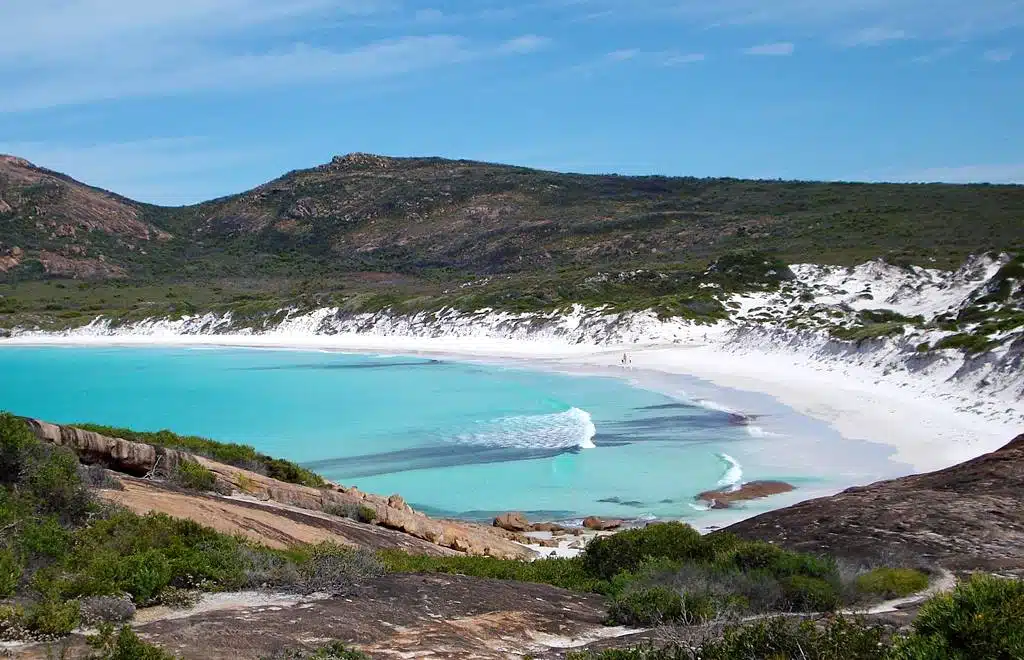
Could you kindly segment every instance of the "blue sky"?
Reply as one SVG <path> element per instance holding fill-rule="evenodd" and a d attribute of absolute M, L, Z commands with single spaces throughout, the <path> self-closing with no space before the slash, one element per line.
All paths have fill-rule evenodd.
<path fill-rule="evenodd" d="M 397 155 L 443 155 L 574 171 L 812 179 L 1024 182 L 1024 1 L 1008 0 L 524 0 L 231 0 L 0 0 L 0 149 L 143 201 L 180 204 L 241 191 L 287 171 L 328 161 L 333 155 L 359 151 Z"/>

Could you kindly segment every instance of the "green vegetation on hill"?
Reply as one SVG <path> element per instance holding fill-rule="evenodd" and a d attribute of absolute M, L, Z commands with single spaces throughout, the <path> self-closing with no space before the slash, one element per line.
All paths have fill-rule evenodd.
<path fill-rule="evenodd" d="M 271 457 L 256 451 L 252 446 L 233 443 L 223 443 L 196 436 L 182 436 L 167 430 L 155 432 L 140 432 L 129 429 L 84 423 L 71 425 L 78 428 L 111 437 L 185 451 L 212 459 L 216 461 L 262 474 L 281 481 L 314 487 L 323 487 L 325 483 L 322 477 L 290 461 Z M 213 486 L 209 479 L 193 468 L 185 468 L 193 471 L 183 476 L 188 486 L 207 490 Z M 204 482 L 207 488 L 202 488 Z"/>
<path fill-rule="evenodd" d="M 293 172 L 246 193 L 183 208 L 163 208 L 137 203 L 86 187 L 54 173 L 20 166 L 15 176 L 6 177 L 0 164 L 0 195 L 11 207 L 0 215 L 6 229 L 0 241 L 0 259 L 18 250 L 18 265 L 0 272 L 0 312 L 4 326 L 74 327 L 102 314 L 126 321 L 207 311 L 230 312 L 243 321 L 258 324 L 283 305 L 306 309 L 331 304 L 355 311 L 494 307 L 516 311 L 548 310 L 578 301 L 626 309 L 653 308 L 663 313 L 711 321 L 725 313 L 696 279 L 721 277 L 748 287 L 772 271 L 729 261 L 754 249 L 783 262 L 854 264 L 880 257 L 892 262 L 955 268 L 970 254 L 1024 248 L 1024 195 L 1020 186 L 871 184 L 561 174 L 478 162 L 352 155 L 318 167 Z M 68 200 L 85 210 L 94 229 L 84 238 Z M 42 213 L 66 231 L 42 230 L 32 218 Z"/>
<path fill-rule="evenodd" d="M 155 514 L 142 516 L 97 502 L 83 480 L 77 457 L 69 450 L 41 443 L 20 418 L 0 413 L 0 638 L 15 638 L 27 635 L 48 638 L 63 636 L 82 623 L 117 623 L 131 618 L 137 605 L 180 602 L 185 592 L 225 590 L 266 586 L 313 591 L 330 591 L 359 577 L 382 574 L 383 566 L 371 555 L 327 544 L 283 552 L 266 549 L 241 538 L 224 535 L 196 523 Z"/>

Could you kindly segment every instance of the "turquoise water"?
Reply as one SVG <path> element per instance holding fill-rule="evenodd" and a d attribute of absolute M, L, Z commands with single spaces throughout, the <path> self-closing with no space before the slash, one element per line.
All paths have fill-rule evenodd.
<path fill-rule="evenodd" d="M 616 378 L 572 375 L 406 357 L 389 358 L 328 353 L 234 349 L 40 348 L 0 348 L 0 409 L 62 423 L 91 422 L 150 430 L 162 429 L 249 444 L 266 453 L 300 462 L 336 481 L 381 494 L 400 493 L 414 506 L 431 513 L 481 519 L 499 511 L 520 510 L 545 518 L 568 519 L 586 515 L 684 517 L 700 516 L 691 504 L 695 494 L 739 478 L 738 468 L 726 456 L 756 455 L 757 444 L 740 417 L 632 386 Z M 788 478 L 794 475 L 761 470 L 743 459 L 746 478 Z"/>

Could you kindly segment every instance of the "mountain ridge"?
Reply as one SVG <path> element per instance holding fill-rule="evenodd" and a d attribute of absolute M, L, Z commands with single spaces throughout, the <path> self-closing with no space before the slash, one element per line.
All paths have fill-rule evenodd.
<path fill-rule="evenodd" d="M 247 191 L 183 207 L 162 207 L 129 200 L 10 155 L 0 159 L 0 258 L 17 259 L 0 277 L 29 280 L 60 276 L 84 279 L 168 280 L 222 275 L 277 277 L 290 273 L 331 274 L 364 271 L 422 273 L 456 271 L 480 275 L 657 263 L 661 264 L 702 263 L 733 250 L 757 247 L 782 252 L 788 260 L 851 264 L 875 257 L 932 259 L 950 266 L 972 253 L 1024 244 L 1024 186 L 801 182 L 714 178 L 569 174 L 505 165 L 430 157 L 388 157 L 353 152 L 312 168 L 295 170 Z M 90 260 L 93 270 L 46 266 L 48 254 L 71 260 Z"/>

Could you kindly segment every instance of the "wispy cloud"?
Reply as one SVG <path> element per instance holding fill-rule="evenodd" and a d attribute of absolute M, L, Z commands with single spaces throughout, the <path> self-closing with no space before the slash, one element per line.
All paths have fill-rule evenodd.
<path fill-rule="evenodd" d="M 5 90 L 0 99 L 0 113 L 114 99 L 201 92 L 246 90 L 327 80 L 357 81 L 396 75 L 492 57 L 529 54 L 549 45 L 547 38 L 530 34 L 499 41 L 483 41 L 452 34 L 408 35 L 360 43 L 347 34 L 341 39 L 324 40 L 318 33 L 318 25 L 370 16 L 390 16 L 401 9 L 395 0 L 179 0 L 173 3 L 141 3 L 130 0 L 7 0 L 0 8 L 0 19 L 5 35 L 0 42 L 0 73 L 5 79 Z M 425 9 L 414 16 L 427 23 L 445 18 L 440 12 Z"/>
<path fill-rule="evenodd" d="M 882 27 L 877 26 L 862 29 L 848 35 L 841 39 L 841 43 L 846 46 L 876 46 L 886 42 L 906 39 L 910 37 L 905 30 Z"/>
<path fill-rule="evenodd" d="M 1011 163 L 1007 164 L 984 164 L 953 167 L 945 167 L 929 168 L 897 176 L 891 179 L 896 181 L 919 182 L 979 183 L 1024 184 L 1024 163 Z"/>
<path fill-rule="evenodd" d="M 983 58 L 987 61 L 995 63 L 999 63 L 1009 61 L 1013 56 L 1013 51 L 1008 49 L 993 49 L 985 51 Z"/>
<path fill-rule="evenodd" d="M 1024 4 L 1017 0 L 877 0 L 721 0 L 577 0 L 566 4 L 583 15 L 602 16 L 616 21 L 626 18 L 657 20 L 675 19 L 703 27 L 720 27 L 766 25 L 785 27 L 802 37 L 819 38 L 834 42 L 861 31 L 869 33 L 874 30 L 905 31 L 904 38 L 933 40 L 974 38 L 1024 26 Z"/>
<path fill-rule="evenodd" d="M 760 45 L 747 48 L 742 51 L 744 54 L 756 56 L 788 56 L 793 54 L 795 49 L 794 44 L 789 42 L 779 42 Z"/>
<path fill-rule="evenodd" d="M 662 62 L 663 65 L 668 66 L 676 66 L 695 63 L 704 61 L 706 58 L 705 54 L 701 53 L 689 53 L 687 54 L 666 54 Z"/>

